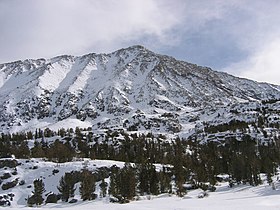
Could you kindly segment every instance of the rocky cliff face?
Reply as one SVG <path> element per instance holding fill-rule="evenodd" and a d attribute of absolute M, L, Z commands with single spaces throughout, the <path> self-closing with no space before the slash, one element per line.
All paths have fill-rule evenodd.
<path fill-rule="evenodd" d="M 129 130 L 146 130 L 160 132 L 186 132 L 201 122 L 211 118 L 203 118 L 205 112 L 209 113 L 221 110 L 227 120 L 226 113 L 230 116 L 229 108 L 238 104 L 252 104 L 263 100 L 280 99 L 280 86 L 255 82 L 250 80 L 238 78 L 225 73 L 215 71 L 166 56 L 154 53 L 141 46 L 134 46 L 108 54 L 89 54 L 77 57 L 66 55 L 49 59 L 27 60 L 10 63 L 0 64 L 0 127 L 3 132 L 12 132 L 49 126 L 58 127 L 92 126 L 97 129 L 111 128 L 109 129 L 123 128 Z"/>

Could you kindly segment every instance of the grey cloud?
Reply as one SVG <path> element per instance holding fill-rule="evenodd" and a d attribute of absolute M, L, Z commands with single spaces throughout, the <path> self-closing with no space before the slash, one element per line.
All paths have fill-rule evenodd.
<path fill-rule="evenodd" d="M 180 8 L 176 1 L 174 5 L 170 6 L 167 1 L 141 0 L 134 1 L 126 0 L 119 1 L 107 0 L 98 1 L 80 0 L 42 0 L 38 1 L 32 0 L 21 1 L 17 0 L 11 1 L 3 0 L 0 9 L 0 14 L 2 33 L 0 40 L 0 45 L 6 50 L 0 52 L 0 62 L 19 58 L 47 56 L 52 56 L 63 53 L 72 54 L 78 54 L 93 50 L 102 51 L 110 50 L 135 40 L 154 37 L 158 43 L 162 43 L 166 41 L 166 32 L 178 24 L 181 18 L 179 13 Z"/>
<path fill-rule="evenodd" d="M 27 58 L 50 57 L 60 54 L 71 54 L 78 55 L 90 52 L 109 52 L 133 44 L 144 44 L 149 48 L 160 53 L 166 53 L 188 61 L 192 61 L 215 68 L 225 67 L 221 69 L 239 76 L 246 76 L 250 78 L 260 80 L 256 75 L 262 75 L 261 80 L 268 81 L 279 84 L 279 65 L 276 58 L 279 53 L 280 21 L 280 1 L 276 0 L 227 0 L 171 0 L 48 0 L 0 0 L 0 26 L 1 30 L 0 41 L 0 63 L 4 62 Z M 266 72 L 265 76 L 261 74 L 262 70 Z M 263 67 L 269 62 L 269 67 Z"/>

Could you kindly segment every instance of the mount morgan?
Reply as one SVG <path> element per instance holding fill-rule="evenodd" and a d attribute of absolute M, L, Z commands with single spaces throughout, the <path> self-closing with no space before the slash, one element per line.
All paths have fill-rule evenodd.
<path fill-rule="evenodd" d="M 95 200 L 84 205 L 103 205 L 110 202 L 126 203 L 132 200 L 164 197 L 159 202 L 168 200 L 174 195 L 189 198 L 180 200 L 188 207 L 188 202 L 196 202 L 196 198 L 222 195 L 228 209 L 228 201 L 238 193 L 238 205 L 244 207 L 240 199 L 248 201 L 248 188 L 259 206 L 270 194 L 269 207 L 278 205 L 276 197 L 279 191 L 280 137 L 280 101 L 279 86 L 237 78 L 230 75 L 154 53 L 140 46 L 135 46 L 108 54 L 90 54 L 79 57 L 69 56 L 61 56 L 47 60 L 43 59 L 19 61 L 0 65 L 0 120 L 1 124 L 0 149 L 0 186 L 0 206 L 22 207 L 27 206 L 53 205 L 54 209 L 67 205 L 74 210 L 80 206 L 71 203 Z M 217 199 L 211 200 L 220 205 Z M 220 192 L 214 195 L 216 188 Z"/>
<path fill-rule="evenodd" d="M 141 46 L 134 46 L 119 50 L 109 54 L 97 54 L 93 53 L 81 56 L 64 55 L 48 59 L 43 59 L 18 61 L 10 63 L 0 64 L 0 124 L 2 132 L 15 132 L 49 127 L 55 129 L 62 127 L 92 127 L 96 129 L 122 129 L 130 131 L 143 131 L 162 132 L 187 136 L 203 122 L 215 123 L 228 122 L 233 119 L 249 121 L 257 118 L 256 113 L 252 111 L 262 107 L 261 101 L 277 101 L 280 97 L 280 86 L 243 79 L 232 76 L 226 73 L 214 71 L 206 67 L 202 67 L 172 58 L 168 56 L 156 54 Z M 251 111 L 238 114 L 237 109 L 242 109 Z M 274 108 L 279 109 L 279 103 L 275 103 Z"/>

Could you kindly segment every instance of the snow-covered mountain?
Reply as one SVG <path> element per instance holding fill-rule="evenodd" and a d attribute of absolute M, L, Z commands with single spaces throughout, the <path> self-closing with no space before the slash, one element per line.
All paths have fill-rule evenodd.
<path fill-rule="evenodd" d="M 280 98 L 280 86 L 243 79 L 232 76 L 226 73 L 214 71 L 209 68 L 177 60 L 171 57 L 154 53 L 141 46 L 134 46 L 108 54 L 89 54 L 81 56 L 64 55 L 49 59 L 43 59 L 18 61 L 10 63 L 0 64 L 0 124 L 2 132 L 13 132 L 41 127 L 50 127 L 55 129 L 61 127 L 87 127 L 92 126 L 97 129 L 112 128 L 123 128 L 129 130 L 147 130 L 167 132 L 185 132 L 195 127 L 197 123 L 205 120 L 202 111 L 218 110 L 223 109 L 219 114 L 227 112 L 234 106 L 241 103 L 256 103 L 260 101 Z"/>
<path fill-rule="evenodd" d="M 75 182 L 74 204 L 60 201 L 43 205 L 43 209 L 59 209 L 64 208 L 75 209 L 97 207 L 97 209 L 141 209 L 145 208 L 154 209 L 181 209 L 182 207 L 208 209 L 251 209 L 279 209 L 279 170 L 275 164 L 279 165 L 280 109 L 280 86 L 238 78 L 225 73 L 216 71 L 152 52 L 141 46 L 134 46 L 108 54 L 89 54 L 81 56 L 72 56 L 66 55 L 48 59 L 26 60 L 0 64 L 0 132 L 9 133 L 46 128 L 47 132 L 32 132 L 16 135 L 1 135 L 1 148 L 0 173 L 0 206 L 10 206 L 15 209 L 31 209 L 27 206 L 27 201 L 34 191 L 34 180 L 41 179 L 46 184 L 43 196 L 46 201 L 53 193 L 59 195 L 58 185 L 61 179 L 66 173 L 82 171 L 88 169 L 98 175 L 99 171 L 107 183 L 111 184 L 110 167 L 116 165 L 122 168 L 127 161 L 136 163 L 140 160 L 154 161 L 158 172 L 165 166 L 178 162 L 170 172 L 171 194 L 149 195 L 134 197 L 140 200 L 124 205 L 117 205 L 109 202 L 110 196 L 103 197 L 99 196 L 96 200 L 83 202 L 79 190 L 82 181 Z M 186 167 L 182 163 L 187 164 L 185 189 L 195 182 L 199 188 L 190 190 L 183 198 L 175 197 L 177 172 Z M 209 192 L 209 197 L 201 199 L 203 184 L 209 182 L 217 179 L 216 192 Z M 70 127 L 92 127 L 93 129 L 60 130 L 56 133 L 50 131 Z M 247 177 L 260 177 L 261 182 L 252 181 L 251 185 L 259 185 L 254 187 L 247 185 Z M 174 142 L 170 148 L 168 143 L 178 136 L 191 141 Z M 101 179 L 96 181 L 97 187 L 95 193 L 101 194 Z M 137 135 L 128 131 L 138 131 L 148 135 Z M 72 162 L 66 162 L 65 155 L 71 157 Z M 19 156 L 30 159 L 15 159 L 12 155 Z M 59 154 L 63 154 L 63 161 L 59 161 Z M 241 173 L 246 167 L 251 168 L 245 173 Z M 238 150 L 235 145 L 239 145 L 244 150 Z M 97 160 L 98 157 L 111 160 Z M 54 163 L 49 160 L 55 160 L 62 163 Z M 211 144 L 213 141 L 223 144 Z M 199 178 L 199 174 L 207 175 Z M 206 142 L 210 144 L 196 144 Z"/>

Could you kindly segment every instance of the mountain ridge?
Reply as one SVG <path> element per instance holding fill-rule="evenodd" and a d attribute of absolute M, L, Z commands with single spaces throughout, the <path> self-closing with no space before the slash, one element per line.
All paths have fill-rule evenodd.
<path fill-rule="evenodd" d="M 250 102 L 276 99 L 280 99 L 280 86 L 266 83 L 259 83 L 251 80 L 235 77 L 227 73 L 215 71 L 207 67 L 203 67 L 183 61 L 178 61 L 172 57 L 155 53 L 142 46 L 136 45 L 106 54 L 91 53 L 80 56 L 63 55 L 48 59 L 30 59 L 8 63 L 0 64 L 0 97 L 2 102 L 0 106 L 0 124 L 3 131 L 19 131 L 23 129 L 34 128 L 34 126 L 29 126 L 33 120 L 38 127 L 54 124 L 67 119 L 77 120 L 84 124 L 98 128 L 121 127 L 129 128 L 124 126 L 128 122 L 135 121 L 136 116 L 146 118 L 138 122 L 143 125 L 148 124 L 145 129 L 154 128 L 161 130 L 160 126 L 172 128 L 175 132 L 180 131 L 185 127 L 177 115 L 185 115 L 195 110 L 223 107 L 242 102 Z M 173 113 L 173 119 L 163 120 L 162 124 L 177 124 L 168 126 L 160 125 L 156 121 L 164 119 L 161 115 L 165 113 Z M 170 129 L 164 128 L 165 131 Z"/>

